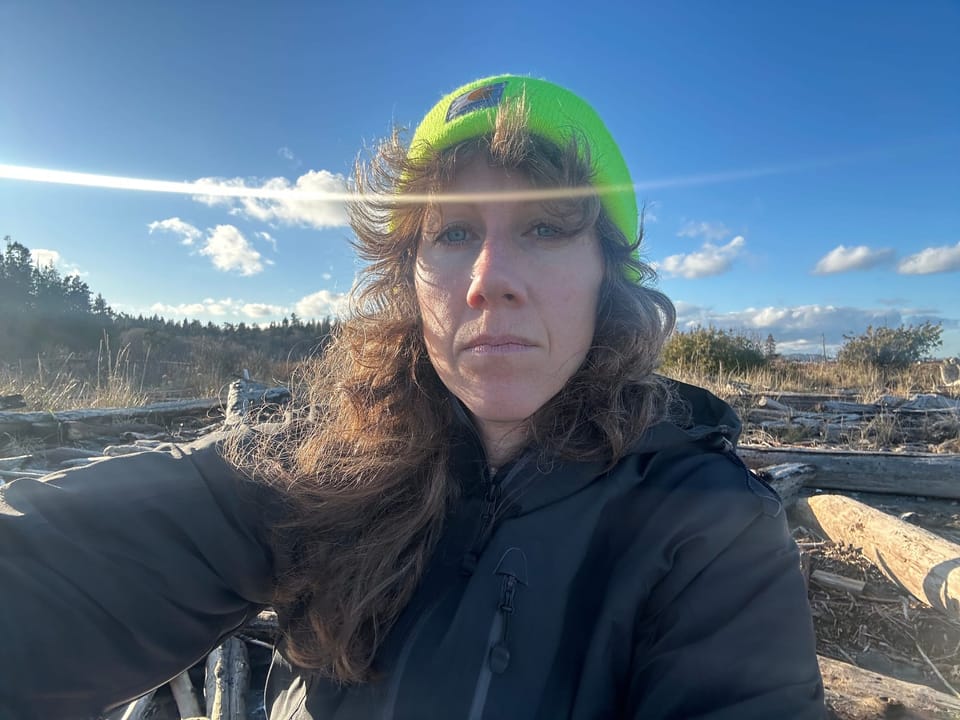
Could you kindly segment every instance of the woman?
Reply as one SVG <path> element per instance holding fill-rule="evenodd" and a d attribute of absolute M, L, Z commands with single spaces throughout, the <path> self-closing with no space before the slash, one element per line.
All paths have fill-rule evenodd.
<path fill-rule="evenodd" d="M 252 432 L 167 453 L 146 453 L 7 487 L 0 530 L 3 639 L 27 656 L 0 661 L 0 704 L 16 717 L 80 717 L 143 692 L 189 666 L 268 603 L 277 608 L 282 632 L 266 689 L 269 718 L 821 718 L 824 712 L 811 623 L 797 557 L 776 495 L 747 471 L 732 450 L 740 425 L 729 407 L 703 391 L 663 380 L 652 373 L 675 314 L 667 298 L 646 286 L 652 272 L 637 258 L 640 230 L 629 173 L 615 143 L 593 110 L 573 93 L 544 81 L 502 75 L 477 81 L 450 93 L 425 117 L 408 148 L 392 137 L 356 175 L 360 199 L 352 210 L 358 250 L 369 263 L 349 320 L 311 372 L 299 412 L 279 434 Z"/>

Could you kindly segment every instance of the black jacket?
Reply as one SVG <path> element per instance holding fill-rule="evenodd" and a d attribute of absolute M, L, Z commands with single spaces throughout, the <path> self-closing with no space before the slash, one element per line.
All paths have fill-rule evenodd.
<path fill-rule="evenodd" d="M 681 386 L 693 410 L 691 425 L 658 424 L 632 453 L 608 473 L 597 464 L 556 461 L 545 467 L 526 455 L 489 478 L 480 444 L 469 430 L 457 439 L 452 471 L 465 490 L 416 593 L 379 650 L 375 665 L 381 680 L 345 688 L 292 667 L 278 651 L 266 686 L 270 720 L 318 720 L 458 718 L 570 718 L 822 719 L 825 715 L 812 626 L 797 553 L 776 494 L 745 469 L 732 450 L 740 425 L 729 407 L 703 391 Z M 18 480 L 0 491 L 0 718 L 80 718 L 154 687 L 196 661 L 268 602 L 274 562 L 263 535 L 265 518 L 278 503 L 269 490 L 239 478 L 220 458 L 212 441 L 168 452 L 146 452 L 47 477 L 44 482 Z"/>

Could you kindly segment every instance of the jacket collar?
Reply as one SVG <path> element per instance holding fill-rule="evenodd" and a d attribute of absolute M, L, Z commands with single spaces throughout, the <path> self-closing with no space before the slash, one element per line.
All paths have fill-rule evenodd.
<path fill-rule="evenodd" d="M 517 459 L 499 469 L 495 478 L 491 476 L 479 433 L 469 413 L 459 400 L 451 395 L 450 399 L 456 420 L 451 456 L 452 468 L 467 495 L 482 494 L 492 481 L 502 483 L 501 498 L 505 513 L 512 515 L 524 514 L 571 496 L 605 475 L 606 463 L 599 461 L 579 461 L 556 458 L 545 461 L 539 458 L 535 448 L 529 448 Z M 693 444 L 720 449 L 734 446 L 739 436 L 742 425 L 736 414 L 728 404 L 705 389 L 677 381 L 669 380 L 674 400 L 671 416 L 649 428 L 630 450 L 630 455 L 649 455 L 670 448 Z"/>

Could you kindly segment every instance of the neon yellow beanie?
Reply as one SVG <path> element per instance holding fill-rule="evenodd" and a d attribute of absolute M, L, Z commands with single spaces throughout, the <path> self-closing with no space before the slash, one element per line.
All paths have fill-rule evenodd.
<path fill-rule="evenodd" d="M 498 106 L 524 97 L 530 131 L 562 147 L 566 146 L 574 131 L 588 143 L 595 185 L 600 192 L 600 201 L 612 221 L 623 233 L 629 242 L 637 240 L 638 214 L 636 197 L 629 171 L 616 143 L 596 111 L 581 98 L 565 88 L 539 79 L 509 75 L 501 75 L 473 81 L 448 94 L 429 111 L 416 130 L 407 155 L 412 160 L 423 160 L 428 152 L 436 152 L 453 146 L 461 142 L 493 132 Z"/>

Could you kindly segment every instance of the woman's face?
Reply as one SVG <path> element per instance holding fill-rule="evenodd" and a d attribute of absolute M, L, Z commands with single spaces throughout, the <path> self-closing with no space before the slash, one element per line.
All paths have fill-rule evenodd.
<path fill-rule="evenodd" d="M 510 201 L 509 193 L 533 188 L 524 173 L 491 167 L 482 153 L 459 166 L 445 194 L 503 193 L 501 198 L 443 200 L 428 215 L 417 252 L 415 286 L 423 323 L 424 340 L 432 363 L 445 386 L 467 406 L 477 422 L 489 454 L 492 444 L 501 446 L 515 428 L 557 393 L 580 366 L 592 344 L 599 292 L 604 270 L 599 240 L 593 227 L 572 235 L 564 229 L 570 222 L 549 213 L 540 201 Z M 516 446 L 522 437 L 505 441 Z"/>

